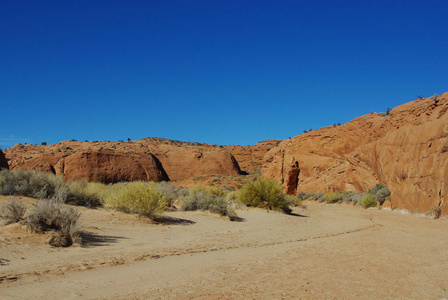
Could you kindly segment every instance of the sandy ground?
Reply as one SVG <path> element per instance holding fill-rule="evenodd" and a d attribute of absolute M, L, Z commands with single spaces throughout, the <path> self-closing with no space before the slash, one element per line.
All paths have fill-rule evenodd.
<path fill-rule="evenodd" d="M 387 211 L 339 205 L 326 205 L 307 203 L 307 209 L 295 209 L 295 215 L 288 215 L 256 209 L 237 210 L 242 222 L 233 222 L 204 212 L 166 212 L 161 222 L 156 224 L 146 219 L 109 210 L 80 208 L 86 233 L 84 245 L 67 248 L 54 248 L 45 243 L 49 236 L 28 233 L 22 224 L 13 224 L 0 227 L 0 299 L 359 299 L 396 298 L 407 299 L 448 299 L 448 220 L 435 220 Z M 30 205 L 33 200 L 23 199 Z M 0 204 L 6 200 L 0 197 Z"/>

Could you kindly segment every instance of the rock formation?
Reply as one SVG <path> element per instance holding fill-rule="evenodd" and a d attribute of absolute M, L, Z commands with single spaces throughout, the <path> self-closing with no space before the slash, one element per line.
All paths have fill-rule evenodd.
<path fill-rule="evenodd" d="M 65 141 L 52 145 L 17 145 L 4 151 L 6 155 L 10 160 L 10 169 L 17 169 L 36 170 L 54 173 L 70 180 L 82 178 L 108 183 L 121 181 L 142 180 L 160 181 L 169 180 L 176 180 L 198 175 L 213 174 L 218 174 L 226 176 L 235 176 L 241 173 L 238 163 L 228 150 L 215 146 L 192 143 L 182 143 L 168 140 L 156 139 L 145 139 L 129 142 L 87 142 Z"/>
<path fill-rule="evenodd" d="M 69 180 L 75 180 L 84 178 L 90 181 L 94 181 L 106 183 L 114 183 L 122 181 L 134 181 L 138 180 L 149 181 L 167 181 L 168 177 L 161 165 L 152 154 L 143 155 L 137 154 L 125 154 L 115 153 L 109 150 L 101 150 L 103 151 L 77 152 L 59 160 L 54 167 L 56 175 L 60 175 Z"/>
<path fill-rule="evenodd" d="M 375 113 L 357 118 L 350 122 L 341 126 L 332 126 L 309 132 L 284 141 L 265 155 L 262 173 L 265 176 L 284 181 L 285 189 L 292 194 L 300 192 L 327 192 L 339 190 L 348 190 L 362 193 L 379 182 L 385 183 L 391 190 L 392 207 L 405 208 L 412 212 L 426 213 L 434 206 L 441 206 L 443 215 L 448 213 L 448 206 L 443 201 L 448 195 L 448 113 L 448 92 L 440 96 L 416 100 L 393 109 L 389 115 Z"/>

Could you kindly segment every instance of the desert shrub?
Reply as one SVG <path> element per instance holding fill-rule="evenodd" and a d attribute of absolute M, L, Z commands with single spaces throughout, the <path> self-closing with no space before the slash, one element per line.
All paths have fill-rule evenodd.
<path fill-rule="evenodd" d="M 231 191 L 226 194 L 226 198 L 224 198 L 228 201 L 236 201 L 236 200 L 238 196 L 238 191 Z"/>
<path fill-rule="evenodd" d="M 345 192 L 342 198 L 342 202 L 347 203 L 352 201 L 352 197 L 356 194 L 354 192 L 350 191 L 346 192 Z"/>
<path fill-rule="evenodd" d="M 134 213 L 152 218 L 157 214 L 162 213 L 168 207 L 167 197 L 158 191 L 157 191 L 155 183 L 151 182 L 131 182 L 127 183 L 119 183 L 110 187 L 110 191 L 106 197 L 102 200 L 103 206 L 129 213 Z"/>
<path fill-rule="evenodd" d="M 318 198 L 318 196 L 316 194 L 312 193 L 306 193 L 302 191 L 297 195 L 297 198 L 303 201 L 304 200 L 317 200 Z"/>
<path fill-rule="evenodd" d="M 79 220 L 81 214 L 72 208 L 63 208 L 62 203 L 53 198 L 51 199 L 44 199 L 38 201 L 32 214 L 28 215 L 26 219 L 27 223 L 27 228 L 33 232 L 41 233 L 50 230 L 54 230 L 55 234 L 51 238 L 49 243 L 55 246 L 60 246 L 64 247 L 72 245 L 75 242 L 80 242 L 82 229 Z"/>
<path fill-rule="evenodd" d="M 181 206 L 181 210 L 188 211 L 193 211 L 198 210 L 205 211 L 209 211 L 213 213 L 216 213 L 222 216 L 228 216 L 232 220 L 236 218 L 237 216 L 229 201 L 226 200 L 216 195 L 212 194 L 207 194 L 202 191 L 190 195 L 182 201 Z"/>
<path fill-rule="evenodd" d="M 93 182 L 89 182 L 85 179 L 80 179 L 82 180 L 70 181 L 67 183 L 69 190 L 68 203 L 90 207 L 100 206 L 101 200 L 105 198 L 110 192 L 109 186 L 101 183 Z"/>
<path fill-rule="evenodd" d="M 0 207 L 0 218 L 5 219 L 6 221 L 5 225 L 18 222 L 22 219 L 24 215 L 26 210 L 25 206 L 14 198 L 8 198 L 7 203 L 1 206 Z"/>
<path fill-rule="evenodd" d="M 387 188 L 387 186 L 382 183 L 379 183 L 377 184 L 373 187 L 369 189 L 367 193 L 371 195 L 375 195 L 380 189 Z"/>
<path fill-rule="evenodd" d="M 335 203 L 342 202 L 344 194 L 344 192 L 337 191 L 337 192 L 328 193 L 323 196 L 323 201 L 327 202 L 328 203 Z"/>
<path fill-rule="evenodd" d="M 189 190 L 190 195 L 194 195 L 200 192 L 203 192 L 208 195 L 215 195 L 219 197 L 224 197 L 225 195 L 223 191 L 218 188 L 213 186 L 196 185 L 192 187 Z"/>
<path fill-rule="evenodd" d="M 351 194 L 350 198 L 354 206 L 355 205 L 361 205 L 361 202 L 362 198 L 366 195 L 362 193 L 356 193 L 352 195 Z"/>
<path fill-rule="evenodd" d="M 297 207 L 301 207 L 302 205 L 302 200 L 296 196 L 290 195 L 285 195 L 285 198 L 289 206 Z"/>
<path fill-rule="evenodd" d="M 320 202 L 320 203 L 324 201 L 323 198 L 325 194 L 323 193 L 317 193 L 319 194 L 315 194 L 314 199 L 316 201 Z"/>
<path fill-rule="evenodd" d="M 275 180 L 261 177 L 253 181 L 247 181 L 242 187 L 238 194 L 237 201 L 248 206 L 265 208 L 273 210 L 280 210 L 286 213 L 290 213 L 291 209 L 289 208 L 289 204 L 283 191 L 281 184 Z"/>
<path fill-rule="evenodd" d="M 426 214 L 434 218 L 435 219 L 436 219 L 440 218 L 441 214 L 441 208 L 437 206 L 432 206 L 430 210 L 430 211 Z"/>
<path fill-rule="evenodd" d="M 384 187 L 380 189 L 376 191 L 376 192 L 374 195 L 374 199 L 382 205 L 390 195 L 391 193 L 388 187 Z"/>
<path fill-rule="evenodd" d="M 67 196 L 68 192 L 68 189 L 64 181 L 61 177 L 51 174 L 36 171 L 14 170 L 15 171 L 7 170 L 0 170 L 0 182 L 1 188 L 0 193 L 10 195 L 21 195 L 33 197 L 41 199 L 53 197 L 57 192 L 60 197 Z"/>
<path fill-rule="evenodd" d="M 362 197 L 360 203 L 363 208 L 376 207 L 377 205 L 377 203 L 372 195 L 368 194 Z"/>
<path fill-rule="evenodd" d="M 166 196 L 167 199 L 170 205 L 174 205 L 172 204 L 177 200 L 181 200 L 188 196 L 189 192 L 187 188 L 174 186 L 174 185 L 168 182 L 159 182 L 156 187 L 157 191 Z"/>

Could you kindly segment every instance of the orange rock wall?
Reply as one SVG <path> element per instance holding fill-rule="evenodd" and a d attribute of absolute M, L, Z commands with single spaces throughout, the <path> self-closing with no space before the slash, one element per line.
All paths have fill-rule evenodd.
<path fill-rule="evenodd" d="M 129 142 L 87 142 L 65 141 L 52 145 L 17 145 L 4 151 L 11 162 L 11 169 L 37 170 L 59 174 L 70 180 L 82 178 L 99 181 L 107 183 L 111 182 L 135 180 L 151 180 L 155 181 L 168 180 L 176 180 L 198 175 L 215 174 L 227 176 L 235 176 L 241 173 L 236 159 L 225 149 L 215 146 L 179 145 L 168 140 L 143 139 Z"/>
<path fill-rule="evenodd" d="M 405 208 L 413 212 L 427 213 L 432 206 L 440 204 L 442 199 L 447 197 L 446 185 L 448 184 L 447 170 L 448 146 L 447 142 L 448 104 L 448 92 L 436 98 L 427 98 L 404 104 L 392 110 L 388 116 L 382 116 L 376 113 L 363 116 L 341 126 L 327 127 L 298 136 L 280 143 L 278 147 L 270 150 L 265 156 L 261 175 L 284 181 L 285 190 L 292 195 L 301 192 L 329 192 L 339 190 L 363 192 L 379 182 L 385 183 L 392 191 L 392 207 Z M 444 214 L 448 214 L 446 200 L 441 206 Z"/>

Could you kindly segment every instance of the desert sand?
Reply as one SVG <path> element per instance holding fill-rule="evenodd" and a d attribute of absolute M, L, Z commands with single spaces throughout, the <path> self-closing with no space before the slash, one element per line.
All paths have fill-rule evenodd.
<path fill-rule="evenodd" d="M 168 211 L 156 222 L 136 216 L 110 210 L 77 207 L 81 212 L 85 231 L 84 244 L 65 248 L 54 248 L 47 244 L 48 234 L 40 235 L 27 232 L 24 225 L 14 224 L 0 227 L 0 299 L 359 299 L 396 298 L 407 299 L 448 299 L 448 219 L 437 220 L 378 209 L 364 209 L 347 205 L 326 205 L 313 202 L 306 203 L 306 208 L 294 208 L 294 216 L 257 209 L 240 209 L 236 211 L 242 219 L 237 223 L 210 213 Z M 21 197 L 29 206 L 36 200 Z M 0 204 L 6 202 L 6 197 L 1 197 Z"/>

